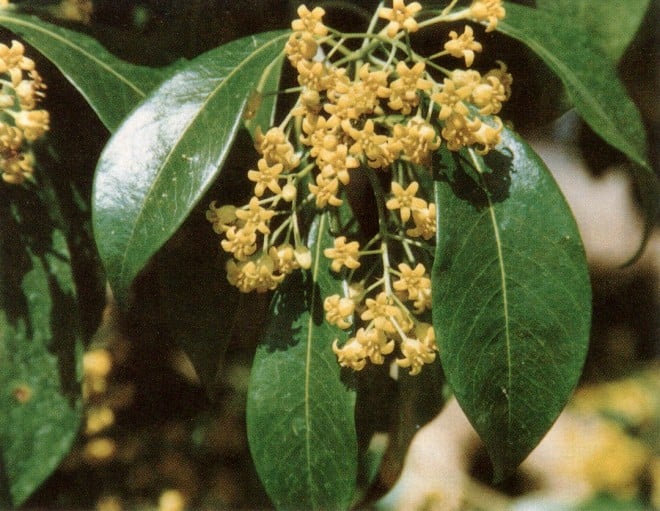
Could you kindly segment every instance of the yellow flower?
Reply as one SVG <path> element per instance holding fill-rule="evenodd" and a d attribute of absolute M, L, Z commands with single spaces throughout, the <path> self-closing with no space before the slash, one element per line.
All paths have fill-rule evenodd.
<path fill-rule="evenodd" d="M 431 99 L 440 106 L 438 119 L 442 121 L 447 119 L 453 114 L 457 114 L 465 117 L 469 115 L 469 110 L 464 102 L 469 99 L 473 89 L 476 84 L 468 83 L 461 86 L 452 78 L 444 78 L 441 91 L 431 95 Z M 475 71 L 472 73 L 477 73 L 477 84 L 480 80 L 480 75 Z"/>
<path fill-rule="evenodd" d="M 483 115 L 491 115 L 496 114 L 501 110 L 503 102 L 507 100 L 507 96 L 505 88 L 496 75 L 488 75 L 483 78 L 482 83 L 476 86 L 472 92 L 472 103 L 479 108 L 479 112 Z"/>
<path fill-rule="evenodd" d="M 324 9 L 320 7 L 316 7 L 311 11 L 303 4 L 298 7 L 297 12 L 299 19 L 294 20 L 291 24 L 292 29 L 295 31 L 307 32 L 316 36 L 323 36 L 327 35 L 327 27 L 323 24 L 322 19 L 325 13 Z"/>
<path fill-rule="evenodd" d="M 317 158 L 316 162 L 321 171 L 321 173 L 325 179 L 332 179 L 337 178 L 342 184 L 346 185 L 350 182 L 350 178 L 348 170 L 359 166 L 358 160 L 348 154 L 348 147 L 344 144 L 339 144 L 331 150 L 325 149 L 321 149 Z"/>
<path fill-rule="evenodd" d="M 394 38 L 401 28 L 411 33 L 418 31 L 418 25 L 413 16 L 423 8 L 419 2 L 413 2 L 406 6 L 403 0 L 393 0 L 392 4 L 392 8 L 381 7 L 379 11 L 379 17 L 389 21 L 388 25 L 384 29 L 388 37 Z"/>
<path fill-rule="evenodd" d="M 436 355 L 435 350 L 435 345 L 431 345 L 427 342 L 423 342 L 416 338 L 405 337 L 399 346 L 404 357 L 396 360 L 397 365 L 404 368 L 410 368 L 410 375 L 415 375 L 419 374 L 423 365 L 431 363 L 435 360 Z"/>
<path fill-rule="evenodd" d="M 497 26 L 498 21 L 505 17 L 505 10 L 502 4 L 501 0 L 474 0 L 469 9 L 470 17 L 474 20 L 479 22 L 484 21 L 488 22 L 486 32 L 494 31 Z"/>
<path fill-rule="evenodd" d="M 366 364 L 366 352 L 365 347 L 354 338 L 350 338 L 341 348 L 337 346 L 339 340 L 335 339 L 332 346 L 333 351 L 336 355 L 339 363 L 341 367 L 347 367 L 357 371 L 362 369 Z"/>
<path fill-rule="evenodd" d="M 268 252 L 274 263 L 276 271 L 285 274 L 291 274 L 295 269 L 302 268 L 308 269 L 311 265 L 311 255 L 308 247 L 294 247 L 287 242 L 281 245 L 270 247 Z"/>
<path fill-rule="evenodd" d="M 294 149 L 283 130 L 278 127 L 273 127 L 266 132 L 266 134 L 262 134 L 260 128 L 257 128 L 255 139 L 255 147 L 265 160 L 269 166 L 280 163 L 285 171 L 295 168 L 299 163 L 299 159 L 294 153 Z"/>
<path fill-rule="evenodd" d="M 23 134 L 26 140 L 33 141 L 39 138 L 49 130 L 49 112 L 46 110 L 22 110 L 14 115 L 14 119 L 16 126 L 23 131 Z"/>
<path fill-rule="evenodd" d="M 320 173 L 316 177 L 316 185 L 309 183 L 308 187 L 310 191 L 315 197 L 316 208 L 325 208 L 328 204 L 332 206 L 339 206 L 344 202 L 336 196 L 339 186 L 339 180 L 336 178 L 328 179 Z"/>
<path fill-rule="evenodd" d="M 482 123 L 480 119 L 471 119 L 461 114 L 453 113 L 449 118 L 445 120 L 445 125 L 441 132 L 442 137 L 446 140 L 448 149 L 452 151 L 457 151 L 464 147 L 474 144 L 474 133 L 481 128 Z"/>
<path fill-rule="evenodd" d="M 293 32 L 290 36 L 285 46 L 285 52 L 292 66 L 296 67 L 298 63 L 304 60 L 312 61 L 318 50 L 318 44 L 313 35 L 307 32 Z"/>
<path fill-rule="evenodd" d="M 395 125 L 393 131 L 393 137 L 401 146 L 402 153 L 407 159 L 416 164 L 425 165 L 429 162 L 431 152 L 436 150 L 440 145 L 440 139 L 432 125 L 428 123 L 421 117 L 417 116 L 409 119 L 405 126 Z"/>
<path fill-rule="evenodd" d="M 235 226 L 231 226 L 225 233 L 226 239 L 221 241 L 221 245 L 224 250 L 229 253 L 232 253 L 237 260 L 242 261 L 254 254 L 257 248 L 256 243 L 256 233 L 254 227 L 249 226 L 240 229 Z"/>
<path fill-rule="evenodd" d="M 359 257 L 359 245 L 358 241 L 346 242 L 346 236 L 341 236 L 334 239 L 334 247 L 330 248 L 324 249 L 324 255 L 332 260 L 331 269 L 336 272 L 339 272 L 343 265 L 350 269 L 355 269 L 360 266 Z"/>
<path fill-rule="evenodd" d="M 393 288 L 397 291 L 408 293 L 405 299 L 412 300 L 419 300 L 428 291 L 430 294 L 431 282 L 427 275 L 424 265 L 419 262 L 413 270 L 407 263 L 400 263 L 398 267 L 400 274 L 399 280 L 393 282 Z"/>
<path fill-rule="evenodd" d="M 364 352 L 371 362 L 375 364 L 383 364 L 384 360 L 383 356 L 391 353 L 394 349 L 395 342 L 389 338 L 389 340 L 383 331 L 376 328 L 360 328 L 356 333 L 356 339 L 364 348 Z"/>
<path fill-rule="evenodd" d="M 232 205 L 225 205 L 220 207 L 216 207 L 216 200 L 210 203 L 209 208 L 206 213 L 206 219 L 211 223 L 215 232 L 219 234 L 226 232 L 232 225 L 234 225 L 237 219 L 236 212 L 236 207 Z"/>
<path fill-rule="evenodd" d="M 258 170 L 249 170 L 247 176 L 249 180 L 256 183 L 254 189 L 256 197 L 261 197 L 267 189 L 276 194 L 281 194 L 281 188 L 277 181 L 279 176 L 283 170 L 283 165 L 280 163 L 269 165 L 267 161 L 262 157 L 258 162 Z"/>
<path fill-rule="evenodd" d="M 470 26 L 466 25 L 463 33 L 459 36 L 457 32 L 452 30 L 449 34 L 450 40 L 445 43 L 444 48 L 449 54 L 456 58 L 464 58 L 466 66 L 470 67 L 474 60 L 475 52 L 482 52 L 482 45 L 474 40 L 473 30 Z"/>
<path fill-rule="evenodd" d="M 436 229 L 436 207 L 434 203 L 430 203 L 427 208 L 413 211 L 412 215 L 415 226 L 414 228 L 405 230 L 407 235 L 413 237 L 421 237 L 426 240 L 430 239 L 435 235 Z"/>
<path fill-rule="evenodd" d="M 304 144 L 311 147 L 309 154 L 313 157 L 317 157 L 322 150 L 333 150 L 339 143 L 338 137 L 340 125 L 340 118 L 333 116 L 327 119 L 321 116 L 312 117 L 308 116 L 303 119 L 302 128 L 305 135 L 301 135 L 300 141 Z"/>
<path fill-rule="evenodd" d="M 329 323 L 337 326 L 343 329 L 349 328 L 353 323 L 349 320 L 355 309 L 355 305 L 352 299 L 335 294 L 328 297 L 324 300 L 324 309 L 326 312 L 326 318 Z"/>
<path fill-rule="evenodd" d="M 247 293 L 252 291 L 256 291 L 260 293 L 275 289 L 280 282 L 284 279 L 284 275 L 275 275 L 275 264 L 272 258 L 266 253 L 248 260 L 236 262 L 232 259 L 227 262 L 227 275 L 228 281 L 242 292 Z"/>
<path fill-rule="evenodd" d="M 403 326 L 404 318 L 402 313 L 398 306 L 393 305 L 392 300 L 384 291 L 377 295 L 375 299 L 368 298 L 365 302 L 366 308 L 360 316 L 363 321 L 373 321 L 373 324 L 376 329 L 388 334 L 395 334 L 397 330 L 393 322 L 396 321 L 400 327 Z"/>
<path fill-rule="evenodd" d="M 260 206 L 258 197 L 252 197 L 248 205 L 248 209 L 237 209 L 235 212 L 236 217 L 244 223 L 244 228 L 252 228 L 264 234 L 270 234 L 270 229 L 268 224 L 275 213 L 274 211 L 264 209 Z"/>
<path fill-rule="evenodd" d="M 396 68 L 398 78 L 390 84 L 390 93 L 388 105 L 391 109 L 400 111 L 406 115 L 410 114 L 411 110 L 419 104 L 419 97 L 417 92 L 427 90 L 431 88 L 432 84 L 429 80 L 422 78 L 425 71 L 425 64 L 419 61 L 410 68 L 402 61 L 398 61 Z"/>
<path fill-rule="evenodd" d="M 349 148 L 349 153 L 366 158 L 367 165 L 372 168 L 383 168 L 391 164 L 398 156 L 400 151 L 399 146 L 393 145 L 387 136 L 375 133 L 375 126 L 372 119 L 367 119 L 361 129 L 356 128 L 351 125 L 350 121 L 346 120 L 342 121 L 342 128 L 345 133 L 355 141 Z"/>
<path fill-rule="evenodd" d="M 472 134 L 473 138 L 473 144 L 480 146 L 476 150 L 477 153 L 481 155 L 487 154 L 490 150 L 500 143 L 501 139 L 501 132 L 503 128 L 503 124 L 500 118 L 494 115 L 493 119 L 497 126 L 491 126 L 485 122 L 482 122 L 478 130 L 477 130 Z"/>
<path fill-rule="evenodd" d="M 410 218 L 412 209 L 420 209 L 426 207 L 426 201 L 415 196 L 419 188 L 419 183 L 416 181 L 411 182 L 408 187 L 404 189 L 399 183 L 393 181 L 391 184 L 391 189 L 394 196 L 386 202 L 386 208 L 393 211 L 399 209 L 402 222 L 407 222 Z"/>

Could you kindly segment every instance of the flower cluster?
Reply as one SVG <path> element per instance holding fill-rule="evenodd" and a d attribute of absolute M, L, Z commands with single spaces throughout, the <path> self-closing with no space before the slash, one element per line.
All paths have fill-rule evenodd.
<path fill-rule="evenodd" d="M 465 148 L 483 155 L 498 145 L 503 124 L 497 115 L 511 93 L 511 78 L 504 65 L 483 74 L 471 69 L 448 70 L 436 63 L 436 59 L 461 59 L 469 69 L 482 48 L 469 24 L 460 32 L 450 31 L 442 50 L 426 58 L 412 50 L 408 35 L 432 24 L 463 20 L 487 23 L 487 30 L 494 28 L 505 12 L 499 0 L 474 0 L 469 7 L 454 11 L 455 2 L 441 12 L 424 11 L 420 3 L 393 0 L 391 7 L 380 7 L 365 34 L 343 34 L 323 24 L 324 9 L 300 6 L 284 51 L 296 74 L 298 86 L 290 90 L 298 95 L 297 102 L 279 125 L 255 135 L 255 146 L 260 158 L 246 178 L 254 184 L 254 194 L 244 206 L 211 204 L 207 217 L 221 237 L 221 248 L 232 256 L 227 264 L 228 280 L 243 292 L 274 290 L 293 270 L 311 268 L 312 256 L 301 240 L 306 224 L 302 219 L 315 210 L 329 211 L 338 221 L 340 213 L 353 210 L 348 196 L 369 184 L 378 214 L 377 234 L 338 232 L 333 245 L 322 250 L 332 270 L 348 282 L 351 293 L 323 297 L 327 323 L 354 333 L 343 345 L 332 344 L 340 365 L 359 371 L 369 362 L 380 365 L 398 348 L 397 364 L 415 374 L 436 358 L 435 332 L 429 323 L 431 304 L 430 256 L 436 230 L 436 206 L 431 200 L 429 165 L 433 154 L 444 146 L 453 152 Z M 351 50 L 344 44 L 351 38 L 361 38 L 360 50 Z"/>
<path fill-rule="evenodd" d="M 36 109 L 38 103 L 44 96 L 45 85 L 35 68 L 35 62 L 24 55 L 24 47 L 19 41 L 12 41 L 11 46 L 0 44 L 0 166 L 3 181 L 12 184 L 22 184 L 33 172 L 33 158 L 30 147 L 33 142 L 44 135 L 49 128 L 49 114 L 47 110 Z"/>

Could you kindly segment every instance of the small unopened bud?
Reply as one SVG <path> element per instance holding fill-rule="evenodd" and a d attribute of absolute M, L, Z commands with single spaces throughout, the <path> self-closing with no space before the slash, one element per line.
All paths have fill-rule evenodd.
<path fill-rule="evenodd" d="M 309 269 L 312 263 L 310 250 L 304 246 L 300 245 L 295 247 L 294 256 L 296 260 L 302 269 Z"/>
<path fill-rule="evenodd" d="M 291 183 L 287 183 L 282 189 L 281 195 L 283 199 L 287 202 L 291 202 L 295 199 L 297 192 L 296 186 Z"/>

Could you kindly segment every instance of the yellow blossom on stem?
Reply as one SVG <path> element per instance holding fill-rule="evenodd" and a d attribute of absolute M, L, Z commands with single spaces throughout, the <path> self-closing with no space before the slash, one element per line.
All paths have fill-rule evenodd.
<path fill-rule="evenodd" d="M 308 187 L 310 191 L 315 197 L 315 203 L 317 208 L 323 208 L 328 205 L 335 206 L 339 206 L 343 204 L 343 201 L 336 196 L 339 188 L 339 180 L 336 178 L 329 179 L 319 173 L 316 177 L 316 184 L 309 184 Z"/>
<path fill-rule="evenodd" d="M 345 266 L 350 269 L 355 269 L 360 266 L 359 257 L 359 243 L 356 241 L 347 242 L 344 235 L 334 239 L 334 247 L 330 248 L 324 249 L 324 255 L 332 260 L 331 269 L 336 272 L 339 272 L 343 266 Z"/>
<path fill-rule="evenodd" d="M 392 4 L 392 8 L 381 7 L 378 14 L 380 18 L 390 21 L 384 30 L 389 38 L 394 38 L 402 28 L 410 33 L 418 31 L 418 25 L 413 16 L 423 8 L 419 2 L 413 2 L 406 6 L 403 0 L 393 0 Z"/>
<path fill-rule="evenodd" d="M 242 292 L 247 293 L 252 291 L 265 292 L 275 289 L 280 282 L 284 279 L 284 275 L 275 275 L 275 264 L 271 257 L 265 253 L 260 256 L 236 263 L 233 259 L 228 261 L 227 266 L 227 275 L 228 281 Z"/>
<path fill-rule="evenodd" d="M 415 116 L 409 120 L 405 127 L 400 125 L 395 125 L 393 132 L 393 136 L 401 146 L 401 150 L 404 156 L 412 162 L 420 165 L 424 165 L 428 164 L 432 151 L 435 151 L 440 145 L 441 141 L 432 125 L 419 116 Z"/>
<path fill-rule="evenodd" d="M 431 282 L 426 272 L 425 266 L 419 262 L 413 270 L 407 263 L 400 263 L 398 267 L 400 274 L 399 280 L 393 282 L 393 288 L 397 291 L 402 293 L 404 299 L 415 301 L 416 312 L 421 314 L 430 304 L 430 300 Z"/>
<path fill-rule="evenodd" d="M 341 367 L 346 367 L 358 371 L 364 368 L 366 364 L 366 357 L 367 355 L 365 347 L 355 338 L 350 338 L 340 349 L 338 346 L 338 340 L 335 339 L 332 346 L 333 351 L 337 357 L 338 362 Z"/>
<path fill-rule="evenodd" d="M 273 211 L 262 208 L 257 197 L 252 197 L 248 205 L 248 209 L 239 209 L 235 210 L 235 216 L 244 223 L 245 227 L 253 229 L 263 234 L 270 234 L 270 229 L 268 225 L 275 212 Z"/>
<path fill-rule="evenodd" d="M 316 36 L 326 36 L 328 31 L 327 27 L 323 24 L 322 19 L 325 14 L 325 10 L 320 7 L 316 7 L 311 11 L 303 4 L 298 7 L 297 12 L 299 19 L 294 20 L 291 24 L 292 29 L 295 31 L 307 32 Z"/>
<path fill-rule="evenodd" d="M 236 207 L 232 205 L 225 205 L 220 207 L 216 207 L 216 200 L 210 203 L 209 208 L 206 213 L 206 219 L 212 224 L 214 232 L 221 234 L 225 232 L 233 225 L 234 225 L 237 219 L 236 212 Z"/>
<path fill-rule="evenodd" d="M 344 144 L 339 144 L 331 150 L 321 149 L 316 161 L 322 175 L 327 179 L 337 178 L 342 184 L 347 185 L 350 181 L 349 170 L 359 166 L 358 160 L 348 154 L 348 147 Z"/>
<path fill-rule="evenodd" d="M 307 32 L 293 32 L 290 36 L 285 46 L 285 52 L 289 60 L 293 67 L 297 66 L 299 62 L 305 60 L 309 61 L 313 59 L 318 50 L 318 44 L 313 35 Z"/>
<path fill-rule="evenodd" d="M 395 344 L 393 340 L 387 338 L 387 337 L 383 331 L 377 328 L 360 328 L 356 333 L 356 340 L 363 346 L 366 355 L 373 364 L 383 364 L 384 360 L 384 355 L 390 354 L 394 349 Z"/>
<path fill-rule="evenodd" d="M 349 148 L 349 153 L 358 156 L 363 156 L 368 166 L 372 168 L 382 168 L 388 166 L 397 158 L 400 151 L 390 143 L 390 139 L 386 136 L 375 132 L 375 126 L 373 120 L 367 119 L 361 129 L 356 128 L 347 120 L 342 121 L 342 130 L 355 141 Z"/>
<path fill-rule="evenodd" d="M 392 300 L 384 291 L 377 295 L 375 299 L 369 298 L 365 301 L 366 308 L 360 316 L 363 321 L 372 321 L 376 329 L 389 334 L 395 334 L 397 331 L 395 326 L 393 320 L 401 324 L 404 319 L 400 309 L 395 305 L 393 305 Z"/>
<path fill-rule="evenodd" d="M 412 216 L 416 227 L 406 230 L 406 235 L 413 237 L 421 237 L 426 240 L 428 240 L 435 236 L 436 228 L 436 207 L 434 203 L 429 203 L 428 207 L 418 210 L 413 211 Z"/>
<path fill-rule="evenodd" d="M 412 209 L 420 209 L 426 207 L 426 201 L 416 196 L 416 194 L 419 189 L 419 183 L 416 181 L 411 182 L 405 190 L 399 183 L 393 181 L 391 184 L 391 190 L 394 197 L 390 199 L 386 202 L 386 208 L 393 211 L 399 210 L 402 222 L 407 222 L 410 218 Z"/>
<path fill-rule="evenodd" d="M 472 19 L 479 22 L 484 21 L 488 22 L 486 33 L 496 29 L 498 21 L 505 17 L 505 11 L 501 0 L 474 0 L 469 9 L 469 14 Z"/>
<path fill-rule="evenodd" d="M 425 70 L 425 64 L 419 61 L 409 68 L 403 61 L 398 61 L 396 68 L 396 72 L 399 77 L 390 84 L 390 93 L 388 105 L 391 109 L 399 111 L 403 114 L 408 115 L 419 103 L 419 98 L 418 91 L 423 91 L 428 90 L 432 87 L 432 83 L 423 77 Z"/>
<path fill-rule="evenodd" d="M 504 84 L 500 82 L 498 77 L 492 74 L 484 76 L 481 84 L 476 86 L 472 92 L 472 103 L 478 108 L 481 115 L 491 115 L 499 113 L 502 107 L 502 103 L 507 100 L 507 96 Z"/>
<path fill-rule="evenodd" d="M 261 197 L 267 189 L 276 194 L 281 193 L 281 188 L 278 182 L 278 176 L 283 172 L 283 167 L 281 163 L 277 163 L 270 166 L 264 158 L 258 160 L 258 170 L 249 170 L 247 174 L 248 179 L 256 183 L 254 190 L 256 196 Z"/>
<path fill-rule="evenodd" d="M 237 260 L 241 261 L 246 259 L 256 252 L 256 233 L 254 227 L 240 228 L 240 229 L 235 226 L 231 226 L 225 233 L 226 239 L 221 241 L 221 246 L 227 253 L 232 253 Z"/>
<path fill-rule="evenodd" d="M 452 30 L 449 34 L 450 40 L 445 43 L 444 48 L 449 54 L 456 58 L 464 58 L 466 66 L 470 67 L 474 61 L 475 53 L 482 52 L 482 45 L 478 42 L 474 40 L 474 35 L 472 27 L 466 25 L 463 33 L 459 36 L 457 32 Z"/>
<path fill-rule="evenodd" d="M 350 319 L 355 309 L 355 305 L 352 299 L 335 294 L 327 297 L 324 301 L 324 309 L 326 312 L 326 318 L 329 323 L 337 326 L 343 329 L 349 328 L 353 323 L 348 319 Z"/>
<path fill-rule="evenodd" d="M 501 132 L 503 128 L 503 124 L 500 118 L 494 115 L 493 119 L 496 125 L 492 126 L 483 121 L 478 129 L 473 134 L 473 144 L 479 146 L 476 150 L 477 153 L 481 155 L 485 155 L 501 141 Z"/>
<path fill-rule="evenodd" d="M 403 357 L 396 360 L 397 365 L 404 368 L 410 368 L 410 375 L 415 375 L 419 374 L 424 364 L 432 363 L 435 359 L 436 355 L 435 350 L 435 345 L 423 342 L 416 338 L 406 337 L 401 341 L 400 349 Z"/>
<path fill-rule="evenodd" d="M 258 126 L 256 133 L 255 140 L 256 138 L 255 147 L 270 166 L 280 163 L 285 171 L 295 168 L 299 164 L 299 159 L 295 154 L 293 146 L 282 129 L 278 127 L 274 127 L 268 130 L 266 134 L 262 134 L 261 130 Z"/>

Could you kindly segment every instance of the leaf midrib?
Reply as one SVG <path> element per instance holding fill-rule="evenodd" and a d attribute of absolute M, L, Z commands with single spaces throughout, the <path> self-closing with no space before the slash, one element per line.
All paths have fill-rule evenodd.
<path fill-rule="evenodd" d="M 314 328 L 313 319 L 315 315 L 316 301 L 316 294 L 312 288 L 310 307 L 308 311 L 308 318 L 306 348 L 304 390 L 305 441 L 307 472 L 308 486 L 310 490 L 310 500 L 316 509 L 317 503 L 315 502 L 314 483 L 312 476 L 311 451 L 311 412 L 310 403 L 311 369 L 310 371 L 313 338 L 312 333 Z M 321 238 L 325 230 L 326 214 L 320 215 L 314 252 L 314 265 L 312 271 L 312 284 L 314 285 L 318 279 L 321 256 Z"/>
<path fill-rule="evenodd" d="M 191 125 L 195 123 L 199 116 L 199 112 L 203 110 L 206 106 L 226 85 L 228 81 L 243 69 L 245 65 L 258 56 L 266 49 L 286 35 L 282 35 L 275 38 L 264 44 L 239 63 L 219 84 L 207 97 L 200 105 L 197 110 L 197 114 L 192 116 L 179 137 L 173 143 L 170 150 L 166 155 L 163 163 L 160 167 L 155 179 L 150 186 L 142 205 L 139 210 L 127 241 L 125 250 L 120 260 L 119 282 L 124 286 L 125 276 L 129 269 L 126 263 L 137 229 L 146 207 L 147 201 L 146 199 L 156 187 L 163 175 L 163 171 L 168 165 L 180 144 L 185 138 Z M 230 131 L 235 131 L 237 125 L 240 119 L 235 119 L 234 125 L 232 126 Z"/>

